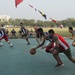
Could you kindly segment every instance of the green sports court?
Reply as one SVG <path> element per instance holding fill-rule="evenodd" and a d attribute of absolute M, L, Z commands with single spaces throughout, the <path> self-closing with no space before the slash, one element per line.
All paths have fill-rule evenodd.
<path fill-rule="evenodd" d="M 37 49 L 37 51 L 35 55 L 31 55 L 29 51 L 30 51 L 30 48 L 32 48 L 36 46 L 37 44 L 36 40 L 34 39 L 36 38 L 31 38 L 29 39 L 31 44 L 29 45 L 28 46 L 26 40 L 22 39 L 9 39 L 14 45 L 15 46 L 11 48 L 10 45 L 3 40 L 3 42 L 4 46 L 2 47 L 0 47 L 0 75 L 75 75 L 75 64 L 68 60 L 68 59 L 65 55 L 61 53 L 60 56 L 65 65 L 64 66 L 64 67 L 55 68 L 55 66 L 57 63 L 56 61 L 50 53 L 46 53 L 45 50 L 41 50 L 41 48 Z M 70 44 L 71 48 L 72 55 L 75 56 L 75 48 L 71 46 L 71 44 L 73 40 L 66 39 L 66 41 Z"/>

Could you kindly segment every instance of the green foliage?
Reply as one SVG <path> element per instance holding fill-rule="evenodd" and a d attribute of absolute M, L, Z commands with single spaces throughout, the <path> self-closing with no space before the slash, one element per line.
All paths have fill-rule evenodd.
<path fill-rule="evenodd" d="M 52 21 L 45 21 L 37 20 L 37 21 L 33 19 L 28 20 L 26 19 L 20 19 L 16 18 L 18 19 L 11 19 L 13 18 L 9 19 L 8 23 L 7 21 L 0 22 L 0 27 L 2 23 L 6 25 L 8 25 L 19 26 L 19 23 L 22 22 L 23 22 L 25 27 L 26 26 L 33 27 L 31 26 L 36 25 L 40 27 L 59 27 L 61 24 L 65 27 L 69 27 L 70 26 L 75 27 L 75 19 L 71 18 L 69 18 L 65 20 L 57 21 L 57 24 Z"/>
<path fill-rule="evenodd" d="M 67 31 L 56 31 L 56 33 L 57 33 L 63 36 L 63 37 L 70 36 L 72 35 Z"/>

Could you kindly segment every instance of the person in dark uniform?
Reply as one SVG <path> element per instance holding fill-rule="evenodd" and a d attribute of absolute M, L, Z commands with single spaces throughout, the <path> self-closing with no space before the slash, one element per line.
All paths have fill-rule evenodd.
<path fill-rule="evenodd" d="M 12 37 L 16 37 L 16 32 L 14 28 L 11 32 L 12 33 Z"/>
<path fill-rule="evenodd" d="M 29 45 L 30 43 L 28 39 L 28 30 L 24 27 L 22 21 L 20 24 L 21 28 L 20 29 L 21 36 L 25 38 L 28 43 L 26 44 Z"/>
<path fill-rule="evenodd" d="M 38 28 L 36 31 L 37 38 L 41 39 L 40 38 L 42 39 L 42 42 L 37 45 L 34 49 L 37 49 L 41 47 L 45 44 L 45 43 L 47 39 L 50 43 L 51 42 L 51 38 L 48 32 L 44 32 L 42 28 Z M 46 48 L 45 51 L 48 53 L 52 53 L 53 52 L 52 47 L 53 49 L 54 45 L 53 43 L 51 46 Z"/>

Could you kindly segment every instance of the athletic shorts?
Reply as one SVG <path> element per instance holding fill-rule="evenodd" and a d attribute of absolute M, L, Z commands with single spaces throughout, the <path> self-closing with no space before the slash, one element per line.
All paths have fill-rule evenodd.
<path fill-rule="evenodd" d="M 71 56 L 71 51 L 69 47 L 66 51 L 65 49 L 64 51 L 59 48 L 60 49 L 55 49 L 59 51 L 59 53 L 64 53 L 67 57 Z"/>
<path fill-rule="evenodd" d="M 45 51 L 49 53 L 53 53 L 51 52 L 53 51 L 50 52 L 50 49 L 54 47 L 54 44 L 51 45 L 53 46 L 48 46 Z"/>
<path fill-rule="evenodd" d="M 8 36 L 6 35 L 4 35 L 0 40 L 5 39 L 5 41 L 8 41 Z"/>
<path fill-rule="evenodd" d="M 27 34 L 23 34 L 22 37 L 27 37 Z"/>

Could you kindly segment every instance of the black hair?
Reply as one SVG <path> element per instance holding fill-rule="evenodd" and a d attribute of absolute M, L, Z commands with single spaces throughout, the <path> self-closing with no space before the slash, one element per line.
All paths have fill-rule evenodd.
<path fill-rule="evenodd" d="M 20 24 L 23 24 L 21 21 Z"/>
<path fill-rule="evenodd" d="M 44 36 L 43 29 L 42 28 L 38 28 L 36 31 L 36 32 L 40 32 L 40 34 L 37 34 L 38 39 L 40 37 L 42 38 Z M 39 35 L 40 35 L 40 36 L 39 36 Z"/>
<path fill-rule="evenodd" d="M 53 29 L 51 29 L 47 32 L 49 33 L 53 33 L 54 34 L 55 33 Z"/>
<path fill-rule="evenodd" d="M 70 30 L 73 30 L 73 27 L 69 27 Z"/>
<path fill-rule="evenodd" d="M 43 29 L 41 28 L 39 28 L 35 31 L 42 32 L 43 32 Z"/>

